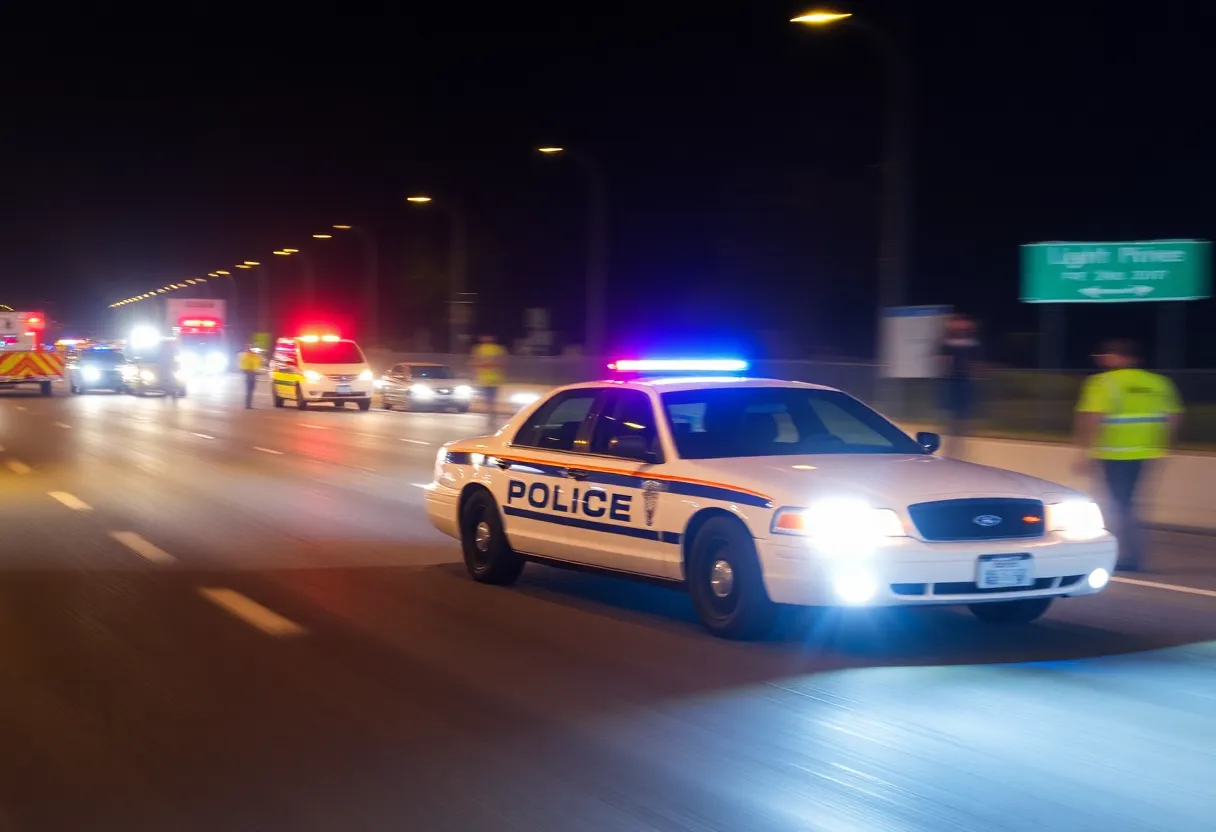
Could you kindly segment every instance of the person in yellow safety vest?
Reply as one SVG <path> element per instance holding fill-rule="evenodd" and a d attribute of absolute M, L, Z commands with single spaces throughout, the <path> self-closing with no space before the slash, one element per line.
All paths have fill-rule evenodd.
<path fill-rule="evenodd" d="M 470 360 L 486 411 L 488 424 L 492 430 L 497 418 L 495 418 L 498 389 L 504 381 L 504 369 L 506 350 L 489 335 L 482 335 L 474 349 Z"/>
<path fill-rule="evenodd" d="M 1108 499 L 1108 524 L 1118 540 L 1119 558 L 1118 568 L 1127 571 L 1141 571 L 1145 551 L 1143 534 L 1136 512 L 1136 491 L 1153 462 L 1166 456 L 1175 439 L 1183 408 L 1176 386 L 1166 377 L 1140 368 L 1139 348 L 1135 342 L 1125 339 L 1115 339 L 1105 343 L 1093 359 L 1104 371 L 1085 380 L 1076 409 L 1076 441 L 1084 455 L 1080 465 L 1088 471 L 1095 461 L 1101 468 Z"/>
<path fill-rule="evenodd" d="M 261 358 L 251 343 L 239 354 L 239 367 L 245 378 L 245 409 L 253 409 L 253 396 L 256 385 L 257 374 L 262 364 Z"/>

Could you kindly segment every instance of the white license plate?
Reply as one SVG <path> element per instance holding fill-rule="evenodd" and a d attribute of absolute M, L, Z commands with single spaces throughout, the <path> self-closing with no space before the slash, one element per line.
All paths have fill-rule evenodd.
<path fill-rule="evenodd" d="M 1028 554 L 1012 554 L 1010 555 L 991 555 L 981 556 L 978 561 L 977 583 L 978 589 L 1006 589 L 1032 586 L 1035 580 L 1032 556 Z"/>
<path fill-rule="evenodd" d="M 336 390 L 337 394 L 343 395 L 347 395 L 351 394 L 352 390 L 350 385 L 337 385 Z"/>

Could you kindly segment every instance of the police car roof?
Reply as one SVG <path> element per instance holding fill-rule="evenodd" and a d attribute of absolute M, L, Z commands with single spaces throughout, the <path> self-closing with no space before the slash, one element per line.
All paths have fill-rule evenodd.
<path fill-rule="evenodd" d="M 734 386 L 757 387 L 777 387 L 824 390 L 833 390 L 837 388 L 805 382 L 762 378 L 723 376 L 707 376 L 655 377 L 651 376 L 632 379 L 612 379 L 575 385 L 570 387 L 594 387 L 611 385 L 639 389 L 652 389 L 658 392 L 725 388 Z"/>

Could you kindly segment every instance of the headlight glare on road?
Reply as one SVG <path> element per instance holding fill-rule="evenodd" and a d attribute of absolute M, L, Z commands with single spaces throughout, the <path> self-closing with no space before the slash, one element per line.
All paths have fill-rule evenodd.
<path fill-rule="evenodd" d="M 151 370 L 146 369 L 139 372 L 139 377 L 145 384 L 152 384 L 156 382 L 156 373 Z"/>
<path fill-rule="evenodd" d="M 467 385 L 460 385 L 455 388 L 455 393 L 456 397 L 463 399 L 471 398 L 473 391 L 471 387 Z"/>
<path fill-rule="evenodd" d="M 206 367 L 207 371 L 216 373 L 224 371 L 227 367 L 228 361 L 227 356 L 220 352 L 211 352 L 206 359 Z"/>
<path fill-rule="evenodd" d="M 370 369 L 366 369 L 360 373 L 358 377 L 359 381 L 374 381 L 374 375 Z"/>
<path fill-rule="evenodd" d="M 891 509 L 872 508 L 864 500 L 849 498 L 836 498 L 819 501 L 807 509 L 783 508 L 775 513 L 771 528 L 773 533 L 807 537 L 826 554 L 840 554 L 865 553 L 871 551 L 887 539 L 906 536 L 906 532 L 897 513 Z"/>
<path fill-rule="evenodd" d="M 434 394 L 431 388 L 424 384 L 416 383 L 410 387 L 410 394 L 421 400 L 433 398 Z"/>
<path fill-rule="evenodd" d="M 1049 532 L 1055 532 L 1070 540 L 1082 541 L 1095 539 L 1103 535 L 1106 529 L 1099 506 L 1091 501 L 1081 499 L 1046 505 L 1046 527 Z"/>
<path fill-rule="evenodd" d="M 101 377 L 101 372 L 97 367 L 91 366 L 86 366 L 82 368 L 82 377 L 87 382 L 93 382 L 98 381 Z"/>
<path fill-rule="evenodd" d="M 306 369 L 303 374 L 305 380 L 311 383 L 319 383 L 322 379 L 322 375 L 316 371 L 310 369 Z"/>
<path fill-rule="evenodd" d="M 1092 571 L 1088 576 L 1087 583 L 1092 589 L 1099 590 L 1103 588 L 1109 583 L 1111 576 L 1107 569 L 1099 568 Z"/>

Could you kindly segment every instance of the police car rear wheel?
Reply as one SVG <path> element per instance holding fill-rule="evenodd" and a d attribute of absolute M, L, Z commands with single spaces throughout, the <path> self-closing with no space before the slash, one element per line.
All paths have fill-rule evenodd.
<path fill-rule="evenodd" d="M 1008 601 L 968 605 L 971 611 L 981 621 L 994 624 L 1027 624 L 1041 617 L 1051 606 L 1053 598 L 1031 598 Z"/>
<path fill-rule="evenodd" d="M 777 610 L 764 588 L 757 556 L 750 535 L 737 521 L 725 517 L 711 519 L 701 528 L 693 542 L 689 560 L 688 585 L 694 606 L 704 626 L 715 635 L 726 638 L 743 639 L 760 637 L 771 629 Z"/>
<path fill-rule="evenodd" d="M 461 520 L 461 540 L 466 568 L 474 580 L 487 584 L 508 585 L 516 581 L 524 566 L 524 560 L 509 547 L 498 508 L 493 498 L 486 491 L 472 495 L 463 509 Z"/>

